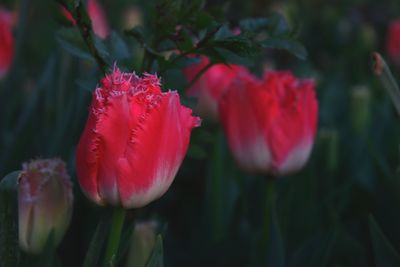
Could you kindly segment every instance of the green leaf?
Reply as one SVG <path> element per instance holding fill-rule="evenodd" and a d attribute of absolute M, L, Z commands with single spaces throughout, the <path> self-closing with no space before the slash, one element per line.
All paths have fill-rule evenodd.
<path fill-rule="evenodd" d="M 20 255 L 18 243 L 18 203 L 18 197 L 17 188 L 18 178 L 21 171 L 16 171 L 7 175 L 1 180 L 0 185 L 0 252 L 1 266 L 6 267 L 13 267 L 18 266 Z"/>
<path fill-rule="evenodd" d="M 110 36 L 110 41 L 111 45 L 110 49 L 113 61 L 114 60 L 119 60 L 127 58 L 130 56 L 129 49 L 127 44 L 121 36 L 117 33 L 113 31 Z"/>
<path fill-rule="evenodd" d="M 146 267 L 162 267 L 163 265 L 163 245 L 162 236 L 159 234 L 156 239 L 156 242 L 154 248 L 150 257 L 146 265 Z"/>
<path fill-rule="evenodd" d="M 372 244 L 374 253 L 375 263 L 375 267 L 396 267 L 400 266 L 400 256 L 393 246 L 391 244 L 378 225 L 372 215 L 369 218 L 369 226 Z"/>
<path fill-rule="evenodd" d="M 211 45 L 218 48 L 222 48 L 230 51 L 240 56 L 253 56 L 260 52 L 260 48 L 258 44 L 247 38 L 239 36 L 230 36 L 232 37 L 228 37 L 221 40 L 215 40 L 211 42 Z"/>
<path fill-rule="evenodd" d="M 234 176 L 237 172 L 236 168 L 232 167 L 233 161 L 232 163 L 227 145 L 222 129 L 218 129 L 217 133 L 214 136 L 214 140 L 213 149 L 211 154 L 204 151 L 205 155 L 209 157 L 206 186 L 205 213 L 205 222 L 209 227 L 208 231 L 213 241 L 220 241 L 226 239 L 229 235 L 237 202 L 239 195 L 239 188 L 236 180 Z"/>
<path fill-rule="evenodd" d="M 266 18 L 254 18 L 244 19 L 239 22 L 239 23 L 241 30 L 249 32 L 259 32 L 265 30 L 269 32 L 272 36 L 279 35 L 288 34 L 289 32 L 289 27 L 285 19 L 282 15 L 278 14 L 274 14 L 273 16 Z"/>
<path fill-rule="evenodd" d="M 141 26 L 137 26 L 133 28 L 124 32 L 125 34 L 130 36 L 134 38 L 142 45 L 146 43 L 144 33 L 144 28 Z"/>
<path fill-rule="evenodd" d="M 89 267 L 98 266 L 98 264 L 99 260 L 102 255 L 102 248 L 105 241 L 107 235 L 103 234 L 108 231 L 109 227 L 110 221 L 106 219 L 102 219 L 99 223 L 97 227 L 90 243 L 90 245 L 86 255 L 83 267 Z"/>
<path fill-rule="evenodd" d="M 272 37 L 260 42 L 261 46 L 265 48 L 282 49 L 284 49 L 300 59 L 304 60 L 308 57 L 307 52 L 303 45 L 299 42 L 288 37 Z"/>
<path fill-rule="evenodd" d="M 266 28 L 268 26 L 272 24 L 272 20 L 267 18 L 247 18 L 249 19 L 244 19 L 239 22 L 239 23 L 241 30 L 246 31 L 256 32 Z"/>
<path fill-rule="evenodd" d="M 131 223 L 123 232 L 121 237 L 120 244 L 118 249 L 117 258 L 116 262 L 120 262 L 124 256 L 128 249 L 130 244 L 133 232 L 135 228 L 135 224 L 133 223 Z"/>
<path fill-rule="evenodd" d="M 86 60 L 95 60 L 92 56 L 88 51 L 84 42 L 82 39 L 78 30 L 74 28 L 70 28 L 72 29 L 62 29 L 56 32 L 56 40 L 60 45 L 63 48 L 68 52 L 77 57 Z"/>

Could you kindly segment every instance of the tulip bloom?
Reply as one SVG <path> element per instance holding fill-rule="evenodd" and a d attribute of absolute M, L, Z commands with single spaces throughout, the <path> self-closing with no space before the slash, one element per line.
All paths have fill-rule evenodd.
<path fill-rule="evenodd" d="M 99 204 L 108 204 L 130 208 L 141 207 L 162 196 L 170 186 L 186 153 L 192 128 L 200 125 L 200 118 L 191 116 L 192 110 L 181 105 L 179 95 L 175 92 L 161 92 L 159 80 L 155 75 L 146 74 L 141 78 L 134 74 L 122 73 L 116 67 L 113 72 L 100 81 L 100 86 L 94 91 L 88 119 L 77 148 L 77 172 L 82 189 L 90 199 Z"/>
<path fill-rule="evenodd" d="M 314 89 L 315 85 L 313 81 L 296 79 L 290 72 L 271 72 L 266 74 L 261 81 L 250 75 L 244 75 L 231 84 L 229 89 L 220 100 L 219 105 L 220 118 L 226 134 L 230 148 L 236 160 L 243 169 L 253 172 L 264 173 L 271 173 L 275 175 L 281 175 L 294 172 L 303 167 L 309 157 L 313 144 L 316 131 L 318 107 Z"/>
<path fill-rule="evenodd" d="M 392 21 L 389 26 L 386 43 L 387 52 L 390 57 L 395 63 L 400 65 L 400 19 L 399 19 Z"/>
<path fill-rule="evenodd" d="M 196 110 L 200 115 L 214 120 L 218 120 L 218 112 L 217 103 L 220 97 L 226 90 L 232 81 L 235 78 L 242 73 L 247 73 L 247 69 L 245 67 L 238 65 L 215 64 L 199 77 L 193 85 L 189 89 L 187 93 L 188 96 L 198 98 L 198 102 Z M 204 56 L 200 56 L 200 63 L 191 65 L 187 67 L 183 70 L 184 74 L 189 82 L 193 80 L 200 71 L 210 63 L 209 59 Z"/>
<path fill-rule="evenodd" d="M 88 0 L 88 7 L 87 5 L 88 14 L 91 20 L 94 33 L 98 36 L 103 39 L 107 38 L 110 32 L 109 26 L 106 19 L 103 9 L 99 2 L 96 0 Z M 74 25 L 76 25 L 76 22 L 72 15 L 64 8 L 63 7 L 62 11 L 66 19 L 67 19 Z"/>
<path fill-rule="evenodd" d="M 66 171 L 65 163 L 58 159 L 40 159 L 23 164 L 23 170 L 20 175 L 18 186 L 19 233 L 19 242 L 22 249 L 30 253 L 39 253 L 43 250 L 50 235 L 53 231 L 53 240 L 54 244 L 58 244 L 61 240 L 69 224 L 72 213 L 72 204 L 73 200 L 71 180 Z"/>
<path fill-rule="evenodd" d="M 8 11 L 0 7 L 0 79 L 5 76 L 9 69 L 13 60 L 15 44 L 14 37 L 12 32 L 13 20 L 13 14 Z"/>

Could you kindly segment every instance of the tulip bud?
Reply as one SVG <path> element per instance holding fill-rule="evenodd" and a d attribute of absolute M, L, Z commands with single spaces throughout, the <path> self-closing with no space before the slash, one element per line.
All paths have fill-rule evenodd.
<path fill-rule="evenodd" d="M 14 54 L 15 44 L 14 37 L 12 33 L 13 17 L 12 13 L 0 7 L 0 79 L 5 76 L 7 72 L 8 72 L 12 62 Z"/>
<path fill-rule="evenodd" d="M 51 234 L 53 244 L 57 245 L 61 240 L 69 224 L 72 213 L 72 204 L 73 200 L 71 178 L 67 175 L 65 163 L 59 159 L 39 159 L 23 164 L 23 170 L 20 175 L 18 186 L 18 202 L 19 224 L 19 241 L 21 248 L 27 252 L 36 254 L 41 252 L 48 241 Z"/>
<path fill-rule="evenodd" d="M 142 24 L 143 19 L 142 18 L 141 10 L 138 7 L 134 6 L 129 6 L 125 12 L 124 17 L 124 28 L 127 29 L 132 29 Z"/>
<path fill-rule="evenodd" d="M 156 240 L 156 230 L 157 226 L 156 222 L 152 221 L 150 222 L 146 222 L 136 223 L 133 235 L 132 236 L 131 243 L 128 255 L 127 263 L 126 267 L 145 267 L 152 252 L 154 248 Z"/>
<path fill-rule="evenodd" d="M 390 23 L 387 35 L 386 44 L 386 49 L 388 54 L 392 61 L 399 65 L 400 65 L 400 19 L 396 19 Z"/>

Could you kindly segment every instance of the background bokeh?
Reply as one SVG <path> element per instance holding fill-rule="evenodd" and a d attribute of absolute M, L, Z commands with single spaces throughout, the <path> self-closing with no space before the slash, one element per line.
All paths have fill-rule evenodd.
<path fill-rule="evenodd" d="M 396 0 L 345 0 L 229 1 L 209 0 L 204 8 L 217 14 L 232 27 L 236 27 L 241 19 L 251 17 L 264 17 L 276 12 L 284 16 L 300 42 L 304 44 L 308 52 L 308 58 L 302 61 L 284 50 L 266 50 L 259 56 L 242 61 L 255 73 L 259 74 L 266 69 L 290 69 L 298 76 L 316 79 L 320 111 L 318 131 L 312 155 L 306 167 L 301 172 L 277 179 L 277 217 L 280 227 L 280 235 L 274 236 L 275 245 L 271 253 L 284 256 L 284 266 L 377 266 L 379 257 L 388 259 L 385 253 L 393 254 L 400 250 L 400 185 L 398 172 L 400 132 L 399 121 L 391 102 L 371 70 L 371 51 L 380 51 L 385 56 L 386 34 L 389 23 L 400 15 L 400 2 Z M 72 223 L 58 251 L 63 266 L 80 266 L 98 221 L 107 211 L 89 202 L 81 193 L 75 174 L 75 149 L 86 119 L 90 97 L 101 75 L 94 61 L 85 59 L 86 51 L 68 47 L 66 40 L 74 40 L 68 22 L 60 13 L 58 4 L 52 1 L 2 0 L 2 5 L 17 12 L 16 50 L 14 63 L 10 72 L 0 83 L 0 176 L 21 168 L 22 162 L 39 157 L 60 157 L 65 160 L 74 183 L 74 213 Z M 264 204 L 264 177 L 246 174 L 238 169 L 231 157 L 220 125 L 204 120 L 202 127 L 194 129 L 188 154 L 172 186 L 165 196 L 145 208 L 129 212 L 127 221 L 152 219 L 158 221 L 164 240 L 165 266 L 183 267 L 210 266 L 253 266 L 262 223 Z M 133 10 L 134 17 L 141 23 L 153 19 L 154 1 L 102 0 L 102 4 L 114 33 L 103 44 L 111 61 L 116 61 L 126 70 L 139 72 L 143 51 L 135 40 L 123 34 L 126 24 L 126 11 Z M 163 72 L 161 77 L 164 89 L 174 89 L 184 93 L 187 82 L 179 69 Z M 379 237 L 374 236 L 372 216 L 381 230 Z M 398 77 L 400 68 L 387 58 L 394 74 Z M 384 235 L 387 240 L 379 241 Z"/>

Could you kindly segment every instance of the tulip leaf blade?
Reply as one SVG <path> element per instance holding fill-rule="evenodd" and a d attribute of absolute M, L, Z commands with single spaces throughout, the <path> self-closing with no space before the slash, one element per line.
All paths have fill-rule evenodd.
<path fill-rule="evenodd" d="M 18 207 L 17 184 L 20 171 L 14 171 L 7 175 L 1 180 L 0 185 L 0 257 L 2 266 L 7 267 L 11 267 L 18 266 L 20 255 L 18 244 L 18 229 L 17 225 L 18 215 L 17 216 Z"/>
<path fill-rule="evenodd" d="M 243 36 L 231 36 L 223 39 L 211 41 L 211 45 L 216 47 L 217 48 L 222 48 L 232 52 L 237 55 L 242 56 L 249 57 L 254 56 L 260 52 L 260 48 L 256 42 L 254 42 L 250 39 Z"/>
<path fill-rule="evenodd" d="M 87 267 L 98 266 L 98 263 L 101 256 L 103 245 L 105 243 L 106 235 L 103 234 L 109 229 L 109 224 L 110 224 L 109 220 L 105 219 L 102 219 L 97 226 L 97 227 L 94 233 L 87 252 L 83 266 L 83 267 Z"/>
<path fill-rule="evenodd" d="M 153 251 L 152 252 L 150 258 L 149 258 L 145 267 L 162 267 L 163 265 L 163 243 L 162 236 L 159 234 L 156 239 L 156 240 Z"/>
<path fill-rule="evenodd" d="M 379 226 L 373 217 L 374 216 L 369 216 L 369 227 L 372 244 L 374 254 L 375 262 L 375 266 L 380 267 L 391 267 L 400 266 L 400 257 L 399 253 L 398 253 L 384 234 Z"/>
<path fill-rule="evenodd" d="M 88 52 L 83 41 L 80 36 L 78 31 L 75 29 L 62 29 L 58 31 L 57 31 L 55 35 L 56 35 L 56 40 L 62 48 L 71 54 L 79 58 L 86 60 L 94 60 L 93 56 Z"/>
<path fill-rule="evenodd" d="M 116 262 L 120 262 L 128 250 L 133 233 L 135 228 L 135 224 L 133 223 L 132 223 L 125 229 L 124 229 L 122 234 L 120 242 L 119 247 L 116 258 Z"/>
<path fill-rule="evenodd" d="M 272 37 L 265 40 L 261 42 L 261 46 L 265 48 L 279 49 L 283 49 L 286 50 L 295 56 L 300 59 L 305 60 L 308 56 L 307 50 L 305 48 L 301 43 L 296 40 L 292 39 L 289 37 L 283 36 L 285 37 Z"/>

